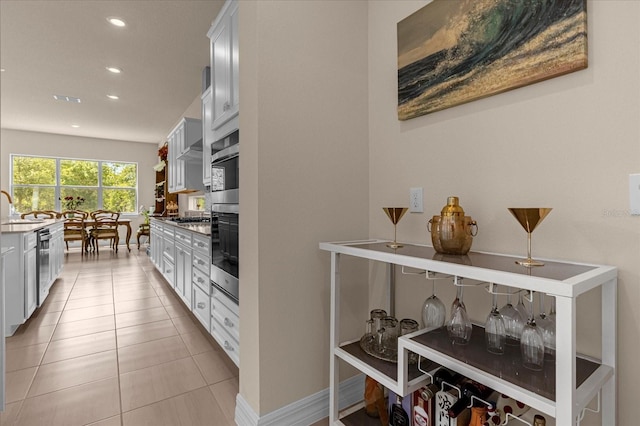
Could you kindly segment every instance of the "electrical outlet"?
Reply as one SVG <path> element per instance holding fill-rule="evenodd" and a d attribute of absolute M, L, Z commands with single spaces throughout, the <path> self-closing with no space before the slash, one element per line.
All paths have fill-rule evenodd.
<path fill-rule="evenodd" d="M 629 174 L 629 186 L 630 208 L 630 215 L 640 215 L 640 174 Z"/>
<path fill-rule="evenodd" d="M 410 188 L 410 197 L 409 210 L 410 212 L 423 213 L 424 209 L 423 208 L 423 187 L 417 187 L 415 188 Z"/>

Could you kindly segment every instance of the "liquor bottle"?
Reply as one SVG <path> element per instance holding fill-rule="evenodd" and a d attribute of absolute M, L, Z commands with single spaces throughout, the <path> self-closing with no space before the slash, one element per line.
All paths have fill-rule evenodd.
<path fill-rule="evenodd" d="M 461 397 L 449 408 L 448 413 L 450 418 L 455 418 L 464 410 L 471 405 L 471 401 L 472 395 L 483 400 L 493 391 L 491 389 L 481 384 L 468 379 L 464 381 L 461 387 Z M 485 405 L 481 402 L 477 401 L 474 405 L 480 404 Z"/>
<path fill-rule="evenodd" d="M 546 426 L 546 418 L 541 415 L 537 414 L 534 416 L 533 425 L 534 426 Z"/>
<path fill-rule="evenodd" d="M 440 390 L 443 382 L 445 382 L 452 386 L 454 386 L 464 377 L 459 374 L 450 371 L 444 368 L 439 368 L 433 376 L 432 383 L 426 386 L 427 390 L 434 394 Z"/>
<path fill-rule="evenodd" d="M 392 405 L 391 411 L 389 416 L 390 426 L 409 426 L 411 425 L 408 414 L 405 410 L 402 405 L 402 397 L 396 394 L 396 403 Z"/>
<path fill-rule="evenodd" d="M 413 424 L 416 426 L 429 426 L 429 416 L 426 410 L 425 404 L 428 404 L 428 400 L 426 401 L 420 396 L 416 398 L 417 402 L 413 410 Z"/>
<path fill-rule="evenodd" d="M 382 385 L 372 378 L 366 375 L 365 380 L 365 393 L 364 397 L 365 403 L 365 411 L 368 416 L 376 418 L 380 418 L 382 424 L 388 424 L 388 417 L 386 405 L 384 397 L 384 389 Z"/>

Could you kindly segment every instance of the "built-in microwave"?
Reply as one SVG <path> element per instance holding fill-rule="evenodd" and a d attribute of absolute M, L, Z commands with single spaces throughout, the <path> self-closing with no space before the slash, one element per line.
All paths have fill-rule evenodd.
<path fill-rule="evenodd" d="M 239 200 L 239 153 L 238 130 L 225 138 L 212 144 L 211 169 L 210 191 L 212 196 L 211 201 L 212 204 L 238 204 Z"/>

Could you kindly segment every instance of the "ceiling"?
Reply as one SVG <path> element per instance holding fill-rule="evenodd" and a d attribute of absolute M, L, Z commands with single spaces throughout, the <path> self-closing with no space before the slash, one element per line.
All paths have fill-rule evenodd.
<path fill-rule="evenodd" d="M 0 0 L 0 65 L 4 70 L 0 75 L 0 126 L 4 128 L 157 144 L 163 140 L 200 93 L 202 69 L 209 64 L 209 45 L 206 33 L 225 1 L 196 1 L 188 0 L 156 1 L 146 0 L 110 1 L 46 0 L 42 1 Z M 122 19 L 128 24 L 123 29 L 111 25 L 106 18 L 114 16 Z M 55 100 L 54 94 L 80 98 L 80 104 Z M 112 74 L 106 70 L 107 65 L 122 68 L 121 74 Z M 107 99 L 107 94 L 119 95 L 119 100 Z"/>

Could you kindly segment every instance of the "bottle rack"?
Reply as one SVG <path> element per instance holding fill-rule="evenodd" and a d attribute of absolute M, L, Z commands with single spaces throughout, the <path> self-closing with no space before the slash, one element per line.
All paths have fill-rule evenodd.
<path fill-rule="evenodd" d="M 602 424 L 616 424 L 615 396 L 616 330 L 616 302 L 617 272 L 616 267 L 545 260 L 544 267 L 528 268 L 516 264 L 517 257 L 488 253 L 472 252 L 464 256 L 439 255 L 432 247 L 408 244 L 399 249 L 387 248 L 386 241 L 370 240 L 342 243 L 320 243 L 320 249 L 331 253 L 330 404 L 330 423 L 335 424 L 351 424 L 342 421 L 338 406 L 339 364 L 343 361 L 373 378 L 396 394 L 405 396 L 430 382 L 429 376 L 408 362 L 409 351 L 509 396 L 556 420 L 557 425 L 578 425 L 586 411 L 594 411 L 586 406 L 597 397 L 599 410 L 602 414 Z M 340 290 L 342 285 L 340 271 L 342 257 L 356 257 L 385 263 L 388 267 L 388 292 L 392 310 L 395 297 L 395 265 L 425 271 L 426 277 L 440 275 L 469 279 L 517 289 L 544 293 L 556 298 L 556 363 L 546 362 L 543 372 L 532 372 L 521 367 L 518 347 L 507 348 L 505 355 L 488 354 L 484 345 L 484 331 L 475 325 L 470 344 L 452 347 L 446 332 L 435 333 L 425 329 L 398 338 L 398 364 L 374 359 L 359 348 L 359 338 L 343 342 L 339 341 Z M 579 295 L 596 288 L 600 288 L 602 301 L 601 333 L 601 360 L 591 359 L 576 352 L 576 308 Z"/>

